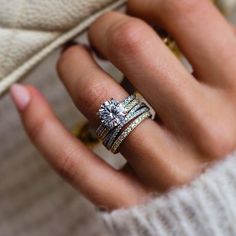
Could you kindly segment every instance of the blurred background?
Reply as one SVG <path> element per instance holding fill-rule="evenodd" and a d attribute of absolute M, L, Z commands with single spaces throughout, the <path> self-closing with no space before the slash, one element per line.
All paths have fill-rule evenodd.
<path fill-rule="evenodd" d="M 28 235 L 35 236 L 73 236 L 77 235 L 86 236 L 104 236 L 108 235 L 100 219 L 94 206 L 89 202 L 75 190 L 54 173 L 31 143 L 25 134 L 17 113 L 8 95 L 5 95 L 0 101 L 0 211 L 0 236 L 24 236 Z M 94 151 L 103 156 L 108 160 L 113 160 L 115 166 L 119 165 L 122 159 L 118 158 L 111 158 L 111 155 L 98 143 L 93 134 L 86 126 L 86 120 L 75 107 L 58 78 L 55 68 L 55 64 L 61 51 L 57 50 L 31 72 L 23 82 L 35 86 L 45 95 L 57 114 L 69 130 L 72 130 L 84 140 Z M 234 0 L 221 0 L 220 4 L 230 21 L 236 21 L 236 13 L 232 8 Z M 109 71 L 119 82 L 123 76 L 112 65 L 102 62 L 100 62 L 105 69 Z M 78 38 L 79 41 L 86 42 L 86 34 Z"/>

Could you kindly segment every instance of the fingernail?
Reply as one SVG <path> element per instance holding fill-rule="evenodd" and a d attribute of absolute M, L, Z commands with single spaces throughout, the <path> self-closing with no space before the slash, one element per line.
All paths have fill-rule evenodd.
<path fill-rule="evenodd" d="M 31 97 L 29 91 L 23 86 L 19 84 L 15 84 L 11 86 L 10 93 L 13 101 L 18 109 L 18 110 L 22 111 L 26 108 L 30 101 Z"/>
<path fill-rule="evenodd" d="M 69 48 L 73 46 L 78 45 L 78 43 L 77 42 L 72 40 L 73 41 L 67 41 L 69 42 L 65 43 L 63 48 L 62 49 L 61 53 L 63 53 Z"/>

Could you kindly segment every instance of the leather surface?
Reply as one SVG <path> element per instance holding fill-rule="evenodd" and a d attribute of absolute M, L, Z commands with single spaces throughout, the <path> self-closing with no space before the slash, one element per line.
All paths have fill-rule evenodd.
<path fill-rule="evenodd" d="M 0 0 L 0 94 L 6 89 L 8 88 L 11 83 L 15 82 L 53 50 L 71 38 L 80 33 L 90 23 L 89 18 L 93 19 L 94 14 L 105 9 L 113 4 L 118 4 L 126 1 L 114 0 L 42 0 L 38 1 L 34 0 L 29 1 L 25 0 Z M 87 24 L 83 23 L 87 20 Z"/>

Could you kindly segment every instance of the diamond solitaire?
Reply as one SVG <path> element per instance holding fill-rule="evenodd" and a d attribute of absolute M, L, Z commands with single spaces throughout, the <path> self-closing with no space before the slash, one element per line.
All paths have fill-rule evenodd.
<path fill-rule="evenodd" d="M 110 129 L 113 129 L 118 126 L 126 124 L 125 123 L 125 118 L 127 114 L 127 111 L 122 103 L 120 103 L 114 99 L 109 99 L 111 100 L 107 101 L 103 104 L 101 106 L 99 110 L 98 114 L 101 120 L 101 123 L 105 126 Z"/>
<path fill-rule="evenodd" d="M 144 120 L 152 117 L 149 106 L 144 103 L 140 101 L 136 96 L 136 94 L 134 94 L 127 97 L 127 98 L 120 102 L 114 99 L 113 98 L 103 103 L 100 108 L 97 114 L 99 116 L 101 123 L 97 129 L 96 132 L 97 135 L 101 140 L 106 148 L 114 153 L 114 154 L 118 152 L 119 147 L 125 140 L 130 133 L 140 125 Z"/>

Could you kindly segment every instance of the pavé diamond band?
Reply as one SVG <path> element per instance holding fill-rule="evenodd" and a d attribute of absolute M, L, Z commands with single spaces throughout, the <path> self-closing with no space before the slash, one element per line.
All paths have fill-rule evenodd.
<path fill-rule="evenodd" d="M 149 112 L 145 112 L 133 121 L 120 135 L 113 144 L 111 148 L 111 151 L 116 154 L 119 147 L 124 141 L 133 130 L 146 119 L 151 118 L 152 114 Z"/>
<path fill-rule="evenodd" d="M 145 103 L 140 101 L 135 95 L 131 95 L 124 100 L 125 101 L 120 102 L 114 99 L 110 99 L 102 104 L 98 112 L 99 117 L 101 122 L 101 124 L 96 131 L 97 135 L 103 142 L 107 149 L 112 151 L 113 153 L 117 153 L 118 148 L 128 135 L 144 120 L 151 117 L 150 109 Z"/>

